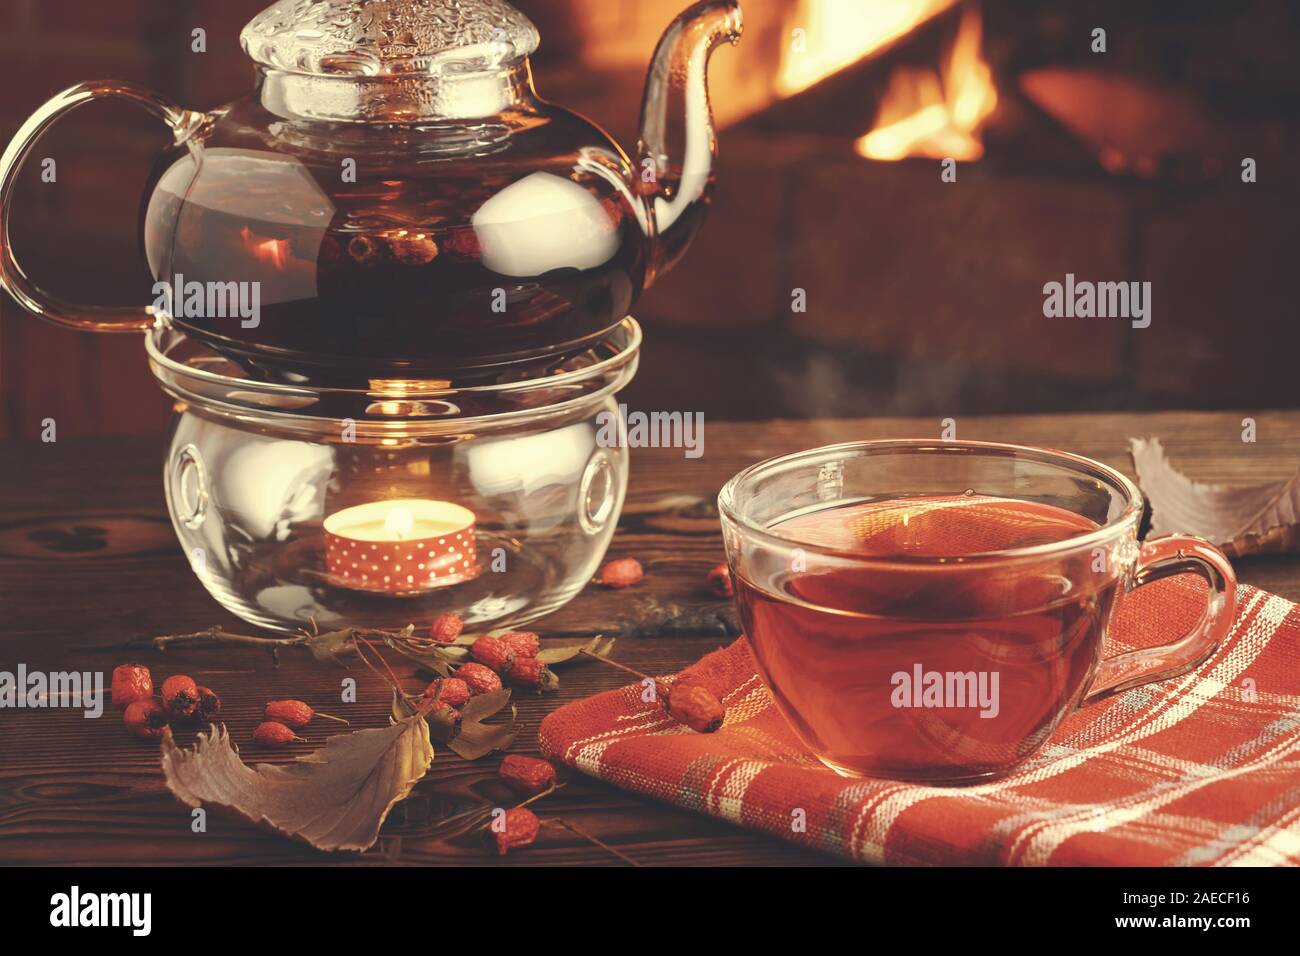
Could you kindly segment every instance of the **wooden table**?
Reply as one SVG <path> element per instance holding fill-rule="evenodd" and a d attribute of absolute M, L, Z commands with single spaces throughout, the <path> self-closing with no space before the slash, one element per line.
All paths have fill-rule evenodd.
<path fill-rule="evenodd" d="M 120 651 L 117 647 L 130 639 L 220 625 L 246 631 L 205 593 L 182 557 L 165 514 L 161 481 L 161 437 L 0 446 L 0 669 L 104 670 L 128 658 L 142 659 L 160 676 L 184 671 L 221 692 L 232 735 L 245 741 L 267 698 L 337 699 L 339 674 L 294 651 L 283 653 L 279 669 L 259 650 Z M 0 710 L 0 863 L 444 863 L 496 863 L 477 835 L 448 835 L 438 822 L 454 811 L 502 801 L 493 757 L 471 764 L 441 748 L 428 776 L 391 816 L 375 849 L 364 855 L 328 855 L 213 813 L 206 834 L 191 833 L 189 812 L 165 791 L 154 746 L 127 737 L 114 710 L 93 722 L 70 710 Z M 611 556 L 637 556 L 648 576 L 632 593 L 590 589 L 537 627 L 554 634 L 597 628 L 624 634 L 613 656 L 648 673 L 670 673 L 726 642 L 731 609 L 708 594 L 704 576 L 723 556 L 712 500 L 722 482 L 747 463 L 780 453 L 848 439 L 938 436 L 938 420 L 872 420 L 706 424 L 704 457 L 692 461 L 669 449 L 634 451 L 631 490 Z M 1026 416 L 959 420 L 958 436 L 1068 448 L 1131 472 L 1126 443 L 1130 436 L 1161 436 L 1177 466 L 1199 481 L 1248 482 L 1286 478 L 1300 461 L 1300 412 L 1256 413 L 1258 442 L 1241 442 L 1241 413 L 1189 413 Z M 579 776 L 537 808 L 544 818 L 560 818 L 639 864 L 819 864 L 833 861 L 756 834 L 645 800 Z M 519 752 L 535 752 L 539 720 L 558 704 L 627 683 L 613 668 L 589 665 L 564 670 L 559 695 L 521 699 Z M 626 865 L 624 859 L 569 829 L 547 828 L 536 845 L 508 859 L 511 864 Z M 1269 558 L 1238 562 L 1241 579 L 1300 601 L 1300 558 Z M 378 726 L 388 699 L 380 682 L 358 667 L 362 711 L 371 706 Z M 659 614 L 663 626 L 643 623 Z"/>

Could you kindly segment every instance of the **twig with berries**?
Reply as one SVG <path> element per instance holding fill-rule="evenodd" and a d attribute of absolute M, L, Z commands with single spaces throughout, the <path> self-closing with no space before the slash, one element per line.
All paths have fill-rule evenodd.
<path fill-rule="evenodd" d="M 543 826 L 562 827 L 632 866 L 641 866 L 635 860 L 569 821 L 559 817 L 540 819 L 528 806 L 553 794 L 566 784 L 557 781 L 555 769 L 551 763 L 542 759 L 511 753 L 503 759 L 498 770 L 499 777 L 509 788 L 526 799 L 509 809 L 495 808 L 488 812 L 489 818 L 478 829 L 491 829 L 498 855 L 504 855 L 532 844 Z"/>
<path fill-rule="evenodd" d="M 528 806 L 551 795 L 564 786 L 563 782 L 557 782 L 553 766 L 548 761 L 516 755 L 509 755 L 503 761 L 499 773 L 503 781 L 518 793 L 531 791 L 524 800 L 510 808 L 490 808 L 482 811 L 486 819 L 476 828 L 492 832 L 498 855 L 505 855 L 512 850 L 520 849 L 533 843 L 539 831 L 540 820 Z M 546 785 L 540 789 L 532 789 L 544 779 Z M 526 784 L 525 791 L 519 790 L 522 780 Z"/>
<path fill-rule="evenodd" d="M 470 654 L 476 662 L 491 670 L 506 683 L 512 687 L 530 690 L 540 693 L 557 690 L 560 683 L 555 675 L 538 656 L 540 649 L 540 642 L 537 634 L 530 632 L 509 632 L 498 636 L 486 635 L 477 638 L 470 647 Z M 457 674 L 465 668 L 468 664 L 458 669 Z"/>

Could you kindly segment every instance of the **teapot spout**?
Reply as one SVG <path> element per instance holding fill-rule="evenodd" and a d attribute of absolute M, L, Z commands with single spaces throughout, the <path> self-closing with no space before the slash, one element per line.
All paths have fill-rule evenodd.
<path fill-rule="evenodd" d="M 648 74 L 641 115 L 638 174 L 646 210 L 646 231 L 653 249 L 646 280 L 647 287 L 680 259 L 700 226 L 714 176 L 717 144 L 708 92 L 707 70 L 711 54 L 721 42 L 737 43 L 743 30 L 742 12 L 738 0 L 702 0 L 679 15 L 661 37 Z"/>

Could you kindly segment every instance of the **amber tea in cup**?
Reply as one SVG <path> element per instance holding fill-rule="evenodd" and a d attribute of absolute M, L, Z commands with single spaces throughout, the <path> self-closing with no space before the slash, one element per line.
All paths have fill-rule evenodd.
<path fill-rule="evenodd" d="M 1236 580 L 1221 552 L 1200 539 L 1170 536 L 1139 548 L 1135 536 L 1142 509 L 1140 492 L 1127 478 L 1097 463 L 1060 452 L 985 443 L 884 441 L 839 445 L 764 462 L 733 478 L 719 498 L 742 623 L 761 674 L 784 716 L 814 754 L 840 773 L 952 784 L 1006 775 L 1033 754 L 1072 710 L 1123 689 L 1185 672 L 1211 654 L 1229 628 Z M 1173 645 L 1102 658 L 1103 640 L 1122 594 L 1150 580 L 1182 573 L 1201 574 L 1210 584 L 1207 610 L 1196 630 Z"/>

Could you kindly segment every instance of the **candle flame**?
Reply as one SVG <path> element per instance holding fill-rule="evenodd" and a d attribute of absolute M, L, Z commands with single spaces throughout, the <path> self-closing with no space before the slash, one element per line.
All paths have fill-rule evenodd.
<path fill-rule="evenodd" d="M 410 510 L 400 506 L 390 509 L 385 518 L 384 527 L 387 533 L 394 536 L 400 540 L 404 539 L 412 532 L 414 525 L 414 516 Z"/>

